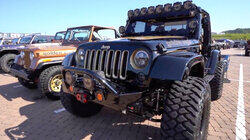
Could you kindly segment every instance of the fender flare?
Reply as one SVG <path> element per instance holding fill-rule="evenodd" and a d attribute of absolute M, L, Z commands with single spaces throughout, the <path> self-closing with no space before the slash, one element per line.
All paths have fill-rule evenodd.
<path fill-rule="evenodd" d="M 180 81 L 183 80 L 185 73 L 189 74 L 189 71 L 190 73 L 192 67 L 197 64 L 201 64 L 203 67 L 204 69 L 204 59 L 202 55 L 193 54 L 191 55 L 187 55 L 179 56 L 169 55 L 159 56 L 155 61 L 149 75 L 150 78 L 162 80 L 176 80 Z M 202 73 L 204 71 L 203 69 Z"/>
<path fill-rule="evenodd" d="M 221 58 L 221 54 L 219 50 L 212 50 L 211 54 L 208 60 L 207 65 L 206 67 L 209 68 L 208 74 L 209 73 L 210 74 L 214 74 L 216 69 L 216 65 L 217 63 Z"/>
<path fill-rule="evenodd" d="M 56 60 L 58 61 L 52 61 L 39 63 L 37 67 L 35 68 L 38 69 L 42 69 L 46 66 L 51 65 L 58 65 L 56 64 L 61 65 L 62 63 L 62 61 L 60 60 Z"/>

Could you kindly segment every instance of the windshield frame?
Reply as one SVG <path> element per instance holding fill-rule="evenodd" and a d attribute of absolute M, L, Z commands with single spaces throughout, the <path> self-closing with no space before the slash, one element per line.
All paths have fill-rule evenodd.
<path fill-rule="evenodd" d="M 19 42 L 19 44 L 30 44 L 32 41 L 33 40 L 33 36 L 25 36 L 21 38 Z M 30 38 L 28 41 L 22 42 L 24 38 L 25 39 L 26 38 Z"/>
<path fill-rule="evenodd" d="M 68 42 L 66 43 L 73 42 L 78 42 L 89 41 L 92 30 L 92 28 L 90 27 L 82 27 L 78 28 L 71 28 L 67 29 L 67 30 L 64 37 L 63 42 Z M 88 38 L 86 40 L 80 41 L 76 40 L 72 40 L 72 38 L 74 34 L 71 32 L 74 30 L 78 30 L 76 29 L 80 30 L 80 29 L 84 30 L 88 30 L 89 32 Z M 70 38 L 67 37 L 68 35 L 69 37 Z"/>

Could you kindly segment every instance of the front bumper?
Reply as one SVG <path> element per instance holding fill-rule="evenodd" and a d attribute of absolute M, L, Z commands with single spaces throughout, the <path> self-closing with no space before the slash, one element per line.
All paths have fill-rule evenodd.
<path fill-rule="evenodd" d="M 87 92 L 90 96 L 91 93 L 91 96 L 95 96 L 95 91 L 99 91 L 102 90 L 104 94 L 104 98 L 105 97 L 103 101 L 99 101 L 96 99 L 90 100 L 92 101 L 114 109 L 117 110 L 125 110 L 128 105 L 133 103 L 135 102 L 142 97 L 142 92 L 126 93 L 125 93 L 121 91 L 111 82 L 107 80 L 107 79 L 97 72 L 85 69 L 73 67 L 64 67 L 63 74 L 65 80 L 65 74 L 68 70 L 69 71 L 75 75 L 82 75 L 86 74 L 92 78 L 93 80 L 104 88 L 100 89 L 100 88 L 95 86 L 94 90 L 91 92 L 80 86 L 79 83 L 82 83 L 82 81 L 76 80 L 78 81 L 78 85 L 76 84 L 69 85 L 64 82 L 63 82 L 62 86 L 63 92 L 71 94 L 77 96 L 77 94 L 83 94 Z M 73 91 L 70 91 L 69 88 L 71 86 L 73 87 Z"/>
<path fill-rule="evenodd" d="M 34 81 L 35 79 L 35 72 L 30 71 L 17 64 L 14 63 L 11 67 L 10 70 L 10 74 L 15 77 L 19 77 L 24 79 L 28 81 Z"/>

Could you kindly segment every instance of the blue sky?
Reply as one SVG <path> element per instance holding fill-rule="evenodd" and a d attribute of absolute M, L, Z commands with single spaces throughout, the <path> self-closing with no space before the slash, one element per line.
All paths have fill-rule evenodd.
<path fill-rule="evenodd" d="M 155 6 L 159 4 L 172 3 L 176 2 L 178 0 L 87 0 L 18 0 L 0 0 L 0 32 L 6 32 L 29 33 L 39 32 L 43 34 L 53 34 L 57 31 L 66 30 L 67 27 L 81 26 L 86 25 L 114 26 L 117 30 L 120 25 L 125 25 L 127 17 L 127 11 L 131 9 L 141 8 L 142 7 Z M 209 12 L 211 17 L 212 25 L 212 30 L 215 32 L 220 32 L 226 30 L 238 28 L 250 28 L 250 0 L 193 0 L 193 2 Z"/>

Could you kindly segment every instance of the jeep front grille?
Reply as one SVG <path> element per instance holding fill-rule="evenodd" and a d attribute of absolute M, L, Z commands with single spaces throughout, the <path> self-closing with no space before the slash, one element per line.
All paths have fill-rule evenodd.
<path fill-rule="evenodd" d="M 111 78 L 118 79 L 122 79 L 122 80 L 126 79 L 127 69 L 128 60 L 129 56 L 129 52 L 128 51 L 124 51 L 116 50 L 117 51 L 111 50 L 86 50 L 84 63 L 84 67 L 85 69 L 102 71 L 104 72 L 106 77 Z"/>

